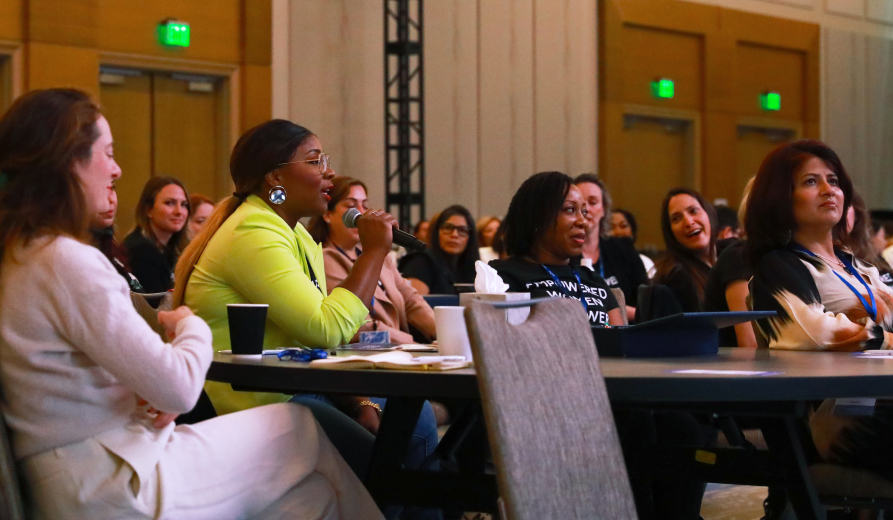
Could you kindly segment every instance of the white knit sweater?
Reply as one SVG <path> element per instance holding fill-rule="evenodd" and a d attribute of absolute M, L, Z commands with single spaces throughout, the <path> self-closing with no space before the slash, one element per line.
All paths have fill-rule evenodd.
<path fill-rule="evenodd" d="M 210 329 L 199 317 L 190 317 L 179 321 L 173 344 L 166 344 L 133 309 L 126 283 L 99 250 L 70 238 L 38 239 L 26 248 L 15 248 L 7 252 L 0 266 L 0 381 L 3 391 L 0 406 L 13 434 L 13 446 L 18 459 L 115 430 L 130 423 L 136 409 L 136 394 L 158 409 L 175 414 L 189 411 L 198 399 L 212 356 Z"/>

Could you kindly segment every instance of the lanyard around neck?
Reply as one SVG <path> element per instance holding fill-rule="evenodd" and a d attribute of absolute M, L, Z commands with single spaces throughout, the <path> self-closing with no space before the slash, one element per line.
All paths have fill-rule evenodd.
<path fill-rule="evenodd" d="M 573 273 L 576 280 L 579 294 L 579 299 L 583 306 L 588 316 L 588 305 L 585 299 L 582 287 L 582 283 L 577 271 L 573 266 L 569 266 Z M 548 273 L 559 290 L 568 297 L 571 297 L 568 291 L 557 276 L 544 264 L 540 263 L 544 270 Z"/>
<path fill-rule="evenodd" d="M 847 280 L 837 272 L 831 269 L 834 274 L 856 295 L 873 321 L 877 322 L 877 306 L 873 292 L 861 274 L 857 271 L 849 260 L 835 251 L 835 255 L 844 265 L 847 271 L 853 275 L 865 288 L 869 296 L 870 302 L 866 300 L 858 290 Z M 818 255 L 799 244 L 793 243 L 793 248 L 814 258 L 820 258 Z"/>
<path fill-rule="evenodd" d="M 600 244 L 599 247 L 599 257 L 597 262 L 596 263 L 598 267 L 599 275 L 604 281 L 605 278 L 604 266 L 603 257 L 603 253 L 600 248 Z"/>
<path fill-rule="evenodd" d="M 332 242 L 333 247 L 338 251 L 346 258 L 351 262 L 355 262 L 356 260 L 350 258 L 347 254 L 340 246 L 336 245 Z M 375 299 L 374 294 L 370 303 L 370 313 L 375 319 L 375 313 L 374 309 Z M 355 248 L 355 253 L 358 259 L 361 254 L 362 254 L 362 250 Z M 378 285 L 383 291 L 387 292 L 383 284 L 379 278 Z"/>

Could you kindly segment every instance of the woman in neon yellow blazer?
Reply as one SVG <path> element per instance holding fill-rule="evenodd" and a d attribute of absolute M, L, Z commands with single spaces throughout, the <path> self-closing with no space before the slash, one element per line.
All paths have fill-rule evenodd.
<path fill-rule="evenodd" d="M 211 327 L 215 351 L 230 349 L 226 305 L 232 303 L 267 303 L 269 307 L 264 344 L 265 349 L 294 346 L 330 348 L 350 341 L 367 316 L 382 265 L 391 245 L 394 217 L 379 211 L 369 211 L 357 222 L 365 253 L 362 261 L 356 263 L 345 280 L 328 295 L 321 246 L 315 243 L 298 219 L 325 213 L 335 172 L 317 137 L 307 129 L 285 120 L 272 120 L 249 130 L 239 139 L 231 155 L 230 172 L 237 191 L 218 205 L 201 232 L 186 249 L 176 267 L 175 302 L 187 305 Z M 205 387 L 218 413 L 227 413 L 275 402 L 286 402 L 291 396 L 266 393 L 234 392 L 228 384 L 207 382 Z M 350 407 L 359 423 L 371 431 L 377 430 L 378 411 L 365 398 L 357 397 L 342 406 Z"/>

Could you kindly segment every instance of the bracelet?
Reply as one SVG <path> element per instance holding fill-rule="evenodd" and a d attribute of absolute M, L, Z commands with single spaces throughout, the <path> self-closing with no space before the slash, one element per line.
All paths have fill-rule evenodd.
<path fill-rule="evenodd" d="M 363 400 L 355 407 L 354 412 L 356 416 L 360 409 L 364 407 L 370 407 L 374 408 L 377 412 L 377 413 L 380 418 L 382 413 L 381 408 L 378 404 L 373 402 L 369 400 Z"/>

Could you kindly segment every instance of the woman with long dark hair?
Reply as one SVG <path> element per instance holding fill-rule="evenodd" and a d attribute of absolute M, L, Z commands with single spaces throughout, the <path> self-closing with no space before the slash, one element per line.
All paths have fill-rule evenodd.
<path fill-rule="evenodd" d="M 211 330 L 186 307 L 157 314 L 172 343 L 166 344 L 132 308 L 128 286 L 100 251 L 89 245 L 88 227 L 94 215 L 109 211 L 109 191 L 122 172 L 114 160 L 111 129 L 95 103 L 83 92 L 66 89 L 31 91 L 17 99 L 0 120 L 0 405 L 11 432 L 16 463 L 25 476 L 34 518 L 94 519 L 99 518 L 382 518 L 374 503 L 305 408 L 291 403 L 265 407 L 188 426 L 175 426 L 173 418 L 195 406 L 212 359 Z"/>
<path fill-rule="evenodd" d="M 400 273 L 423 295 L 432 294 L 458 294 L 455 284 L 470 284 L 474 282 L 475 274 L 474 262 L 480 259 L 474 218 L 466 208 L 460 205 L 453 205 L 442 211 L 432 223 L 429 229 L 428 249 L 423 252 L 411 253 L 402 258 L 399 264 Z"/>
<path fill-rule="evenodd" d="M 187 243 L 186 223 L 190 213 L 189 194 L 181 181 L 173 177 L 153 177 L 147 181 L 140 196 L 135 213 L 137 226 L 125 239 L 123 244 L 127 251 L 131 269 L 147 293 L 156 293 L 166 291 L 173 288 L 173 270 L 179 257 Z"/>
<path fill-rule="evenodd" d="M 665 256 L 656 263 L 655 283 L 666 285 L 671 289 L 685 312 L 699 312 L 704 299 L 704 291 L 711 268 L 716 259 L 717 219 L 712 205 L 704 197 L 694 190 L 679 187 L 670 190 L 661 205 L 661 226 L 666 248 Z"/>
<path fill-rule="evenodd" d="M 775 310 L 778 316 L 758 321 L 760 331 L 772 349 L 851 351 L 893 348 L 893 293 L 880 279 L 876 268 L 853 255 L 847 245 L 848 239 L 846 214 L 853 198 L 852 182 L 837 154 L 822 142 L 802 140 L 779 146 L 763 160 L 746 207 L 745 228 L 748 238 L 748 258 L 753 267 L 752 294 L 755 310 Z M 893 427 L 893 401 L 878 399 L 871 417 L 857 417 L 832 414 L 834 399 L 824 402 L 810 420 L 811 432 L 819 453 L 828 462 L 867 468 L 889 480 L 893 479 L 893 456 L 888 446 Z"/>

